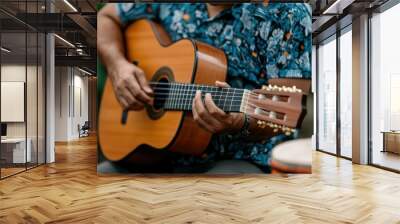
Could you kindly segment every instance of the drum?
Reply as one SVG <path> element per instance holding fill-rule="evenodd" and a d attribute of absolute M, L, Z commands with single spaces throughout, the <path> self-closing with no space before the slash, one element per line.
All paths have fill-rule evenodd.
<path fill-rule="evenodd" d="M 271 163 L 272 173 L 296 173 L 307 174 L 311 173 L 312 161 L 312 151 L 311 138 L 305 139 L 298 139 L 285 142 L 278 145 L 273 149 L 271 157 Z"/>

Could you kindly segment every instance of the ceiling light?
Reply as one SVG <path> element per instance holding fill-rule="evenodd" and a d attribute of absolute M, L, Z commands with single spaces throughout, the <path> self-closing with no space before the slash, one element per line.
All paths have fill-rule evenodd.
<path fill-rule="evenodd" d="M 73 48 L 75 48 L 75 45 L 74 45 L 70 42 L 60 36 L 56 34 L 53 35 L 62 41 L 66 44 Z"/>
<path fill-rule="evenodd" d="M 79 70 L 84 73 L 90 76 L 93 75 L 91 73 L 85 70 L 78 67 L 78 71 Z"/>
<path fill-rule="evenodd" d="M 0 47 L 1 51 L 3 51 L 7 53 L 10 53 L 12 51 L 4 47 L 1 47 L 1 49 Z"/>
<path fill-rule="evenodd" d="M 74 12 L 78 12 L 78 10 L 67 0 L 63 0 L 65 4 L 67 4 Z"/>
<path fill-rule="evenodd" d="M 330 11 L 338 5 L 341 0 L 337 0 L 325 10 L 324 11 L 322 14 L 326 14 L 330 13 Z"/>
<path fill-rule="evenodd" d="M 337 0 L 327 8 L 322 14 L 326 15 L 327 14 L 342 14 L 344 9 L 345 9 L 352 4 L 356 0 Z"/>

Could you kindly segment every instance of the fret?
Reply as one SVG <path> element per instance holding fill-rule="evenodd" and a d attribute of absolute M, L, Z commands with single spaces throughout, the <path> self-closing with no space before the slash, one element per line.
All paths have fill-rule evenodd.
<path fill-rule="evenodd" d="M 228 101 L 230 92 L 231 90 L 231 88 L 230 88 L 228 89 L 227 90 L 225 95 L 224 93 L 224 100 L 223 105 L 221 109 L 225 111 L 227 111 L 227 106 L 226 108 L 227 103 L 229 103 Z"/>
<path fill-rule="evenodd" d="M 196 91 L 200 89 L 203 101 L 206 93 L 210 93 L 214 102 L 215 102 L 216 106 L 227 112 L 239 112 L 243 93 L 243 89 L 227 88 L 222 88 L 218 87 L 195 84 L 171 83 L 169 85 L 165 84 L 157 86 L 159 88 L 155 90 L 155 98 L 159 97 L 161 99 L 165 99 L 162 107 L 167 110 L 180 110 L 191 111 L 192 107 L 192 103 L 195 96 Z M 162 102 L 162 100 L 157 101 L 157 98 L 155 102 Z"/>
<path fill-rule="evenodd" d="M 176 99 L 177 97 L 176 103 L 176 107 L 177 109 L 181 109 L 180 106 L 181 108 L 182 90 L 182 85 L 178 84 L 177 83 Z"/>
<path fill-rule="evenodd" d="M 230 102 L 229 111 L 233 110 L 232 109 L 232 105 L 235 95 L 235 89 L 233 89 L 233 93 L 231 97 Z"/>
<path fill-rule="evenodd" d="M 216 105 L 219 106 L 220 103 L 219 103 L 222 93 L 222 88 L 218 88 L 218 91 L 215 95 L 214 93 L 215 97 L 213 97 L 213 99 Z"/>
<path fill-rule="evenodd" d="M 181 95 L 180 99 L 181 97 L 180 102 L 180 109 L 184 110 L 186 106 L 187 102 L 186 104 L 186 101 L 188 97 L 188 93 L 186 87 L 187 89 L 187 85 L 181 85 L 181 90 L 180 97 Z"/>

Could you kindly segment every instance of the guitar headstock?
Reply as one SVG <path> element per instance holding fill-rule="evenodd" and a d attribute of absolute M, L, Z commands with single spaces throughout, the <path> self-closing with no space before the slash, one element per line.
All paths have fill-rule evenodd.
<path fill-rule="evenodd" d="M 303 106 L 305 102 L 305 93 L 300 89 L 295 86 L 289 87 L 284 86 L 268 85 L 269 86 L 264 86 L 260 89 L 249 91 L 245 94 L 243 112 L 258 120 L 257 125 L 262 128 L 269 127 L 275 130 L 273 132 L 281 131 L 288 135 L 292 133 L 294 129 L 300 127 L 306 111 Z"/>

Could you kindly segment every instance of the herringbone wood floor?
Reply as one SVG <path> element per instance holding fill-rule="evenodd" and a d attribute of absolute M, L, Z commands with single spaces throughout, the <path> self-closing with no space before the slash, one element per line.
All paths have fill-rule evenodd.
<path fill-rule="evenodd" d="M 353 165 L 348 161 L 320 153 L 314 153 L 313 174 L 282 176 L 277 175 L 212 176 L 114 176 L 101 177 L 96 175 L 96 139 L 87 138 L 81 141 L 57 145 L 57 163 L 40 167 L 7 179 L 0 181 L 0 223 L 173 223 L 374 223 L 400 223 L 400 175 L 384 171 L 373 167 Z"/>

